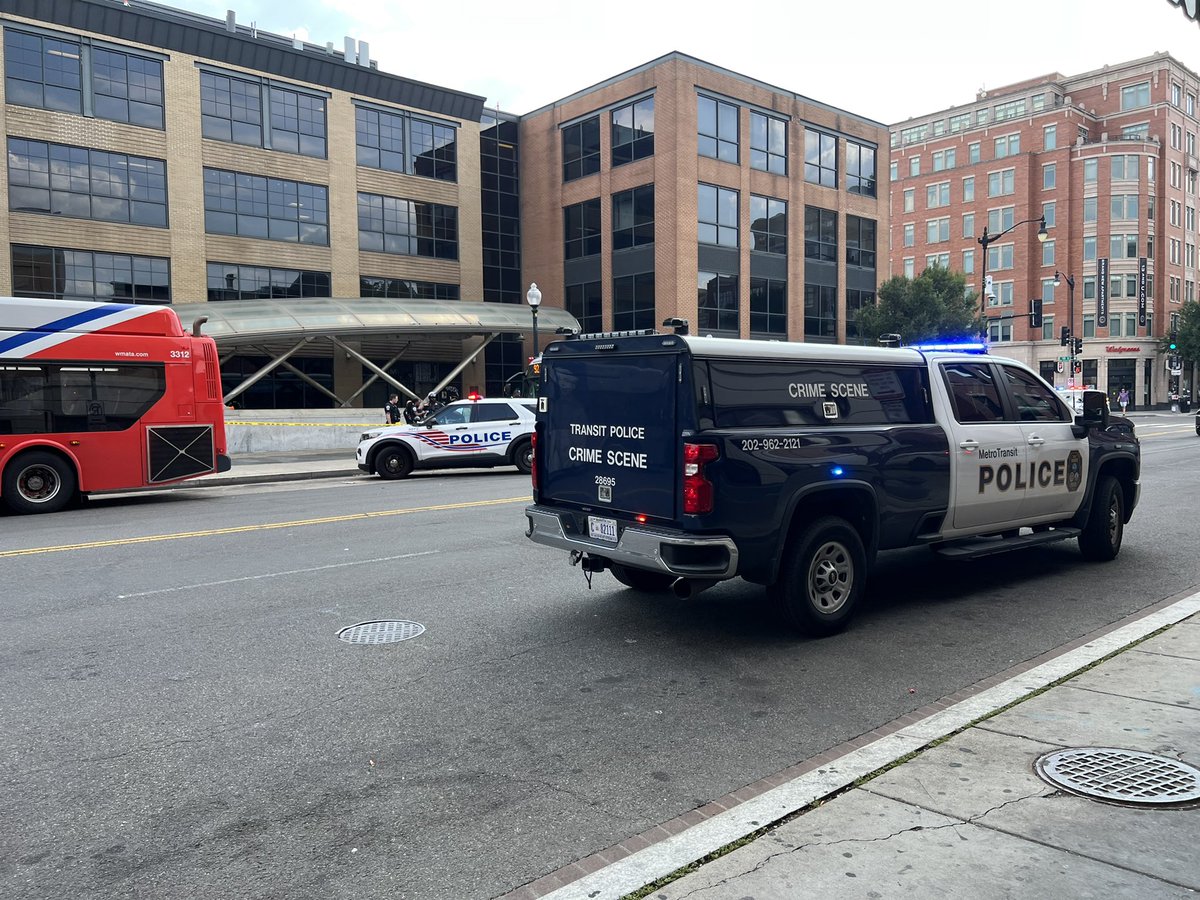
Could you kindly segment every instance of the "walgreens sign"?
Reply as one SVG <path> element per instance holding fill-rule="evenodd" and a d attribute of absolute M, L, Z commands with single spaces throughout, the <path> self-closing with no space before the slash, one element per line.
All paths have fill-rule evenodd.
<path fill-rule="evenodd" d="M 1200 0 L 1168 0 L 1168 4 L 1182 9 L 1187 18 L 1193 21 L 1197 21 L 1200 10 Z"/>

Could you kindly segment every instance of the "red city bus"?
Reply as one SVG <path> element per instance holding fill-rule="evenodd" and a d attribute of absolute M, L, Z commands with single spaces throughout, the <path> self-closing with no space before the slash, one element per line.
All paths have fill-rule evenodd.
<path fill-rule="evenodd" d="M 200 335 L 200 319 L 189 335 L 171 307 L 28 298 L 0 298 L 0 501 L 17 513 L 55 512 L 88 492 L 122 490 L 162 484 L 229 469 L 218 358 L 214 339 Z"/>

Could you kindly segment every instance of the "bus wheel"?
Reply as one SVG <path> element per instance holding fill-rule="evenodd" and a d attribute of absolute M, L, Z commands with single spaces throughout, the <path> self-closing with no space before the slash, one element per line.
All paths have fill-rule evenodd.
<path fill-rule="evenodd" d="M 528 475 L 532 472 L 533 462 L 533 449 L 531 441 L 522 441 L 514 450 L 512 457 L 514 463 L 520 473 Z"/>
<path fill-rule="evenodd" d="M 381 478 L 392 480 L 403 478 L 411 473 L 414 463 L 411 453 L 405 448 L 400 446 L 393 446 L 382 449 L 376 457 L 374 468 Z"/>
<path fill-rule="evenodd" d="M 815 638 L 835 634 L 846 626 L 863 593 L 867 575 L 865 552 L 857 531 L 845 520 L 835 517 L 824 517 L 812 523 L 792 539 L 781 564 L 778 579 L 768 590 L 789 621 L 801 633 Z"/>
<path fill-rule="evenodd" d="M 77 480 L 73 468 L 64 460 L 55 454 L 39 451 L 30 451 L 19 456 L 9 463 L 3 475 L 3 498 L 13 511 L 23 514 L 53 512 L 61 510 L 70 503 L 76 494 Z"/>

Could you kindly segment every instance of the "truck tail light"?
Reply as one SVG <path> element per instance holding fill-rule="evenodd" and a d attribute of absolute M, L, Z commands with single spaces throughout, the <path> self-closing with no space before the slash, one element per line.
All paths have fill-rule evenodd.
<path fill-rule="evenodd" d="M 537 491 L 538 485 L 537 462 L 536 456 L 537 440 L 537 432 L 535 428 L 531 435 L 531 470 L 532 488 Z"/>
<path fill-rule="evenodd" d="M 708 444 L 683 443 L 683 513 L 688 514 L 707 514 L 713 510 L 713 485 L 705 476 L 704 470 L 705 464 L 718 458 L 719 452 L 716 445 Z"/>

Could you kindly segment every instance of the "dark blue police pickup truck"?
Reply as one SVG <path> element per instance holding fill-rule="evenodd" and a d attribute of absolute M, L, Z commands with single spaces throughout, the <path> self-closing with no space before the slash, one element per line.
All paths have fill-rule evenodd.
<path fill-rule="evenodd" d="M 1110 414 L 1103 392 L 1087 392 L 1084 413 L 1078 417 L 1038 375 L 1017 361 L 972 353 L 751 341 L 643 332 L 586 336 L 552 343 L 544 352 L 535 439 L 534 503 L 525 510 L 532 541 L 565 550 L 589 574 L 607 569 L 623 584 L 643 591 L 670 590 L 683 597 L 734 576 L 765 585 L 800 632 L 827 635 L 844 628 L 862 595 L 868 571 L 878 551 L 927 544 L 946 556 L 973 557 L 1075 537 L 1087 559 L 1113 560 L 1139 495 L 1140 448 L 1129 420 Z"/>

